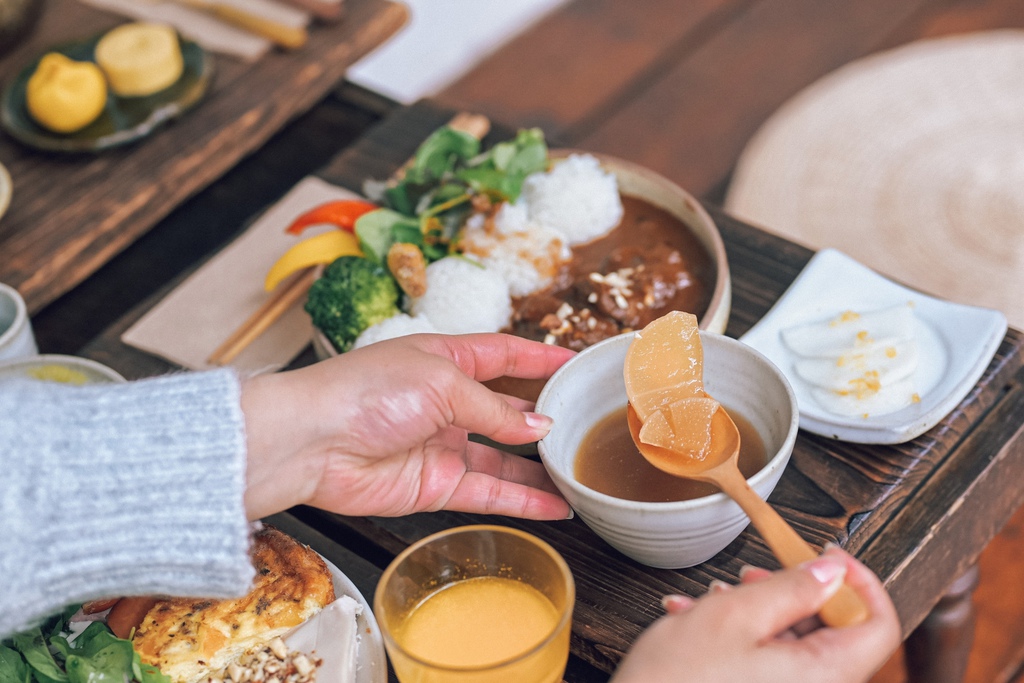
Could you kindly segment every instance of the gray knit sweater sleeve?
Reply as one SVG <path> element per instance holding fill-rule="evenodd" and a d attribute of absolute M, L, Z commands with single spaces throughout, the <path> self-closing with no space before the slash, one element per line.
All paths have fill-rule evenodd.
<path fill-rule="evenodd" d="M 239 380 L 229 369 L 174 375 L 128 383 L 77 387 L 19 379 L 0 382 L 0 639 L 71 603 L 107 596 L 149 594 L 220 597 L 238 596 L 246 591 L 254 574 L 248 557 L 249 529 L 244 510 L 245 439 Z"/>

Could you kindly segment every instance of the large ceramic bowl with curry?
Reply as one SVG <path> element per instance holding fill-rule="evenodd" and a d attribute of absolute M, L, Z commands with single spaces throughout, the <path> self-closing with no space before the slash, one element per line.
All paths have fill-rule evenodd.
<path fill-rule="evenodd" d="M 600 341 L 641 327 L 671 310 L 681 310 L 696 314 L 701 330 L 723 334 L 727 326 L 731 305 L 731 282 L 725 247 L 717 226 L 698 201 L 678 185 L 650 169 L 613 157 L 593 153 L 605 171 L 615 174 L 624 210 L 621 222 L 606 235 L 572 248 L 572 257 L 549 288 L 512 300 L 512 318 L 504 331 L 527 338 L 561 344 L 579 351 Z M 544 382 L 502 378 L 490 383 L 493 389 L 535 401 Z M 550 320 L 565 313 L 568 309 L 576 313 L 588 308 L 589 326 L 578 325 L 567 334 L 551 335 Z M 313 346 L 321 360 L 338 354 L 325 335 L 314 329 Z M 631 273 L 631 286 L 627 289 L 604 286 L 600 281 L 625 270 Z M 550 157 L 554 165 L 579 152 L 572 150 L 552 150 Z M 643 271 L 646 282 L 636 272 Z"/>

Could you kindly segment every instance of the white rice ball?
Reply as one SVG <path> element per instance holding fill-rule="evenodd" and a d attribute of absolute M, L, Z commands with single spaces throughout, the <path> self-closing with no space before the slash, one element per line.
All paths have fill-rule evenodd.
<path fill-rule="evenodd" d="M 369 327 L 358 336 L 354 342 L 353 349 L 360 348 L 377 342 L 417 333 L 437 333 L 438 331 L 427 318 L 420 316 L 411 316 L 405 313 L 400 313 Z"/>
<path fill-rule="evenodd" d="M 563 233 L 571 245 L 584 243 L 605 235 L 619 223 L 624 213 L 615 175 L 602 169 L 597 159 L 591 155 L 570 155 L 567 159 L 555 165 L 551 171 L 531 175 L 525 180 L 521 199 L 528 207 L 530 220 Z"/>
<path fill-rule="evenodd" d="M 530 228 L 531 224 L 529 214 L 529 208 L 525 202 L 521 200 L 514 203 L 508 202 L 503 202 L 495 213 L 494 218 L 494 226 L 499 232 L 507 234 L 515 233 L 524 231 Z"/>
<path fill-rule="evenodd" d="M 561 233 L 525 219 L 525 207 L 505 212 L 506 202 L 498 211 L 492 221 L 472 221 L 467 224 L 461 243 L 465 252 L 478 258 L 487 268 L 500 274 L 508 284 L 511 296 L 524 296 L 548 287 L 554 280 L 561 266 L 571 259 L 572 253 L 567 241 Z"/>
<path fill-rule="evenodd" d="M 410 299 L 409 312 L 414 316 L 424 316 L 441 332 L 447 334 L 459 334 L 481 332 L 497 332 L 508 325 L 512 313 L 511 298 L 508 285 L 499 273 L 462 257 L 447 257 L 426 266 L 427 290 L 424 296 Z"/>

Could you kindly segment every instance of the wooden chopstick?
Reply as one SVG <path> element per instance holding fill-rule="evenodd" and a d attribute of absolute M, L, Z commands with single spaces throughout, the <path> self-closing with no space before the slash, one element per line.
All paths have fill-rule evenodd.
<path fill-rule="evenodd" d="M 274 293 L 221 344 L 207 359 L 209 365 L 225 365 L 230 363 L 292 306 L 304 297 L 315 280 L 315 267 L 310 267 L 299 272 L 285 283 L 278 286 Z M 451 119 L 447 125 L 452 128 L 469 134 L 480 139 L 486 135 L 490 127 L 490 123 L 486 116 L 461 112 Z M 400 179 L 408 167 L 414 162 L 410 158 L 391 178 Z"/>
<path fill-rule="evenodd" d="M 311 267 L 298 272 L 285 285 L 279 285 L 274 293 L 208 357 L 207 362 L 212 365 L 226 365 L 232 361 L 259 336 L 264 332 L 282 315 L 306 294 L 315 279 L 315 268 Z"/>

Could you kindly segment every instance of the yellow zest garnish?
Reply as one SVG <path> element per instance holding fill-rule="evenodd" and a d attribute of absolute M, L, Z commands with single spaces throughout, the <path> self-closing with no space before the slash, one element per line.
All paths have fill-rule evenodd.
<path fill-rule="evenodd" d="M 921 402 L 921 398 L 919 394 L 915 392 L 915 393 L 912 394 L 911 401 L 913 403 L 919 403 Z"/>
<path fill-rule="evenodd" d="M 850 390 L 840 390 L 835 393 L 843 396 L 853 395 L 856 399 L 864 399 L 878 392 L 882 388 L 878 371 L 866 371 L 863 376 L 851 380 L 847 383 L 852 386 Z"/>
<path fill-rule="evenodd" d="M 895 358 L 897 355 L 897 349 L 894 347 L 886 347 L 885 353 L 888 358 Z"/>
<path fill-rule="evenodd" d="M 861 317 L 860 314 L 850 310 L 846 310 L 829 323 L 830 326 L 836 326 L 843 323 L 851 322 L 857 320 Z"/>
<path fill-rule="evenodd" d="M 342 256 L 351 255 L 362 256 L 357 238 L 351 233 L 339 230 L 332 230 L 300 241 L 287 250 L 269 270 L 265 282 L 265 291 L 271 291 L 286 278 L 297 271 L 320 264 L 328 264 Z"/>
<path fill-rule="evenodd" d="M 860 330 L 856 335 L 856 343 L 865 345 L 873 342 L 873 339 L 869 336 L 869 332 L 866 330 Z"/>

